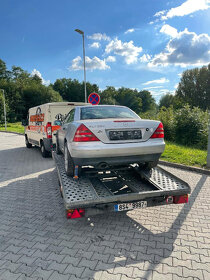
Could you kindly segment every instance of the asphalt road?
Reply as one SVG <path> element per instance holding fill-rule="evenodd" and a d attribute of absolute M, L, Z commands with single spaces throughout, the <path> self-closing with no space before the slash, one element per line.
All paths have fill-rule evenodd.
<path fill-rule="evenodd" d="M 52 158 L 43 159 L 38 148 L 26 149 L 23 136 L 6 133 L 0 133 L 0 280 L 33 279 L 110 279 L 124 280 L 129 279 L 153 279 L 157 280 L 184 279 L 210 279 L 210 176 L 203 175 L 172 168 L 165 168 L 190 184 L 192 191 L 188 204 L 165 206 L 131 211 L 126 214 L 120 213 L 96 216 L 86 219 L 66 220 L 62 199 L 59 192 L 57 176 Z"/>

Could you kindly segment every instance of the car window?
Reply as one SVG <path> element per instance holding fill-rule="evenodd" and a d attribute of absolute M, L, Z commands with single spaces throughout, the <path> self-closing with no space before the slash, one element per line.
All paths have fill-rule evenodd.
<path fill-rule="evenodd" d="M 81 108 L 81 120 L 92 119 L 97 119 L 116 118 L 125 118 L 134 119 L 139 118 L 133 111 L 128 108 L 124 107 L 106 106 L 103 107 L 97 106 L 94 107 L 87 107 Z"/>
<path fill-rule="evenodd" d="M 68 114 L 65 119 L 64 122 L 65 123 L 69 123 L 73 121 L 74 119 L 75 109 L 72 109 Z"/>

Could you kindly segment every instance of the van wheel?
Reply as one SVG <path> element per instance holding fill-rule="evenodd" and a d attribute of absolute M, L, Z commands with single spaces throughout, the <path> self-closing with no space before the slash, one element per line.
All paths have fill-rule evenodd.
<path fill-rule="evenodd" d="M 70 155 L 67 145 L 67 143 L 65 143 L 64 148 L 64 161 L 66 174 L 71 177 L 75 176 L 74 175 L 75 165 L 71 156 Z M 81 172 L 81 168 L 79 165 L 78 170 L 78 176 L 80 176 Z"/>
<path fill-rule="evenodd" d="M 42 157 L 45 158 L 48 156 L 48 151 L 46 150 L 43 142 L 41 142 L 41 148 L 40 146 Z"/>
<path fill-rule="evenodd" d="M 58 138 L 56 136 L 56 154 L 61 154 L 61 150 L 60 150 L 58 142 Z"/>
<path fill-rule="evenodd" d="M 25 137 L 25 143 L 27 148 L 32 148 L 32 144 L 30 143 L 29 142 L 26 134 Z"/>

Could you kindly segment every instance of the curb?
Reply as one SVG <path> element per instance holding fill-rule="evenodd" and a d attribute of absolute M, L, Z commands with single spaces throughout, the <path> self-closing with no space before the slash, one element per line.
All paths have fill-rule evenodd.
<path fill-rule="evenodd" d="M 0 130 L 0 132 L 7 133 L 12 133 L 18 135 L 24 135 L 24 133 L 13 132 L 11 131 L 7 131 L 3 130 L 5 131 Z"/>
<path fill-rule="evenodd" d="M 188 166 L 181 164 L 174 163 L 165 161 L 159 160 L 159 164 L 162 165 L 168 166 L 169 167 L 173 167 L 181 169 L 190 171 L 203 174 L 208 175 L 210 175 L 210 170 L 197 167 Z"/>

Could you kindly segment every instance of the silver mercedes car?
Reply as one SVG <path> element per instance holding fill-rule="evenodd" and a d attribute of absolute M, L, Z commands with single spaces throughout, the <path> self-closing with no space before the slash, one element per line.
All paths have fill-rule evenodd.
<path fill-rule="evenodd" d="M 142 164 L 150 168 L 156 166 L 160 157 L 165 148 L 163 124 L 159 121 L 142 119 L 134 112 L 130 109 L 124 106 L 106 105 L 101 105 L 91 106 L 77 106 L 69 112 L 56 135 L 56 153 L 64 153 L 65 169 L 68 176 L 73 176 L 76 165 L 80 170 L 82 166 L 92 166 L 97 169 L 104 169 L 117 165 Z"/>

